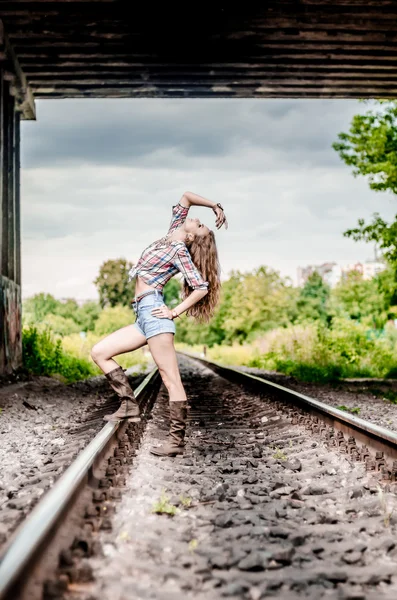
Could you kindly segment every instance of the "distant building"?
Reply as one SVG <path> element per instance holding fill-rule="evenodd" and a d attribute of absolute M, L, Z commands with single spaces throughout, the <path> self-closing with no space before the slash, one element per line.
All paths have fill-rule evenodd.
<path fill-rule="evenodd" d="M 305 267 L 298 267 L 298 286 L 303 286 L 311 275 L 316 272 L 321 276 L 323 280 L 331 286 L 335 285 L 340 279 L 342 275 L 342 271 L 340 266 L 335 262 L 328 262 L 320 265 L 309 265 Z"/>
<path fill-rule="evenodd" d="M 367 280 L 371 279 L 386 268 L 386 264 L 382 262 L 378 261 L 367 261 L 364 263 L 358 263 L 350 264 L 343 268 L 343 272 L 346 273 L 355 270 L 359 272 L 363 275 L 363 279 Z"/>
<path fill-rule="evenodd" d="M 310 275 L 316 272 L 322 277 L 323 281 L 333 287 L 345 276 L 352 271 L 357 271 L 363 275 L 363 279 L 368 280 L 375 276 L 386 268 L 386 263 L 379 261 L 367 261 L 364 263 L 358 262 L 342 266 L 334 262 L 329 262 L 318 265 L 309 265 L 305 267 L 298 267 L 297 274 L 298 286 L 303 286 L 306 282 Z"/>

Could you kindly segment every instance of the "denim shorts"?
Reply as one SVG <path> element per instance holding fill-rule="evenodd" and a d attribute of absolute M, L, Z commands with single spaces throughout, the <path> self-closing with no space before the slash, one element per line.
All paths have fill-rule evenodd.
<path fill-rule="evenodd" d="M 155 316 L 151 314 L 152 309 L 165 305 L 163 295 L 157 289 L 154 294 L 147 295 L 137 302 L 133 302 L 132 306 L 136 315 L 136 321 L 134 324 L 138 331 L 148 339 L 156 335 L 164 333 L 170 333 L 175 334 L 176 330 L 174 321 L 173 319 L 161 318 Z"/>

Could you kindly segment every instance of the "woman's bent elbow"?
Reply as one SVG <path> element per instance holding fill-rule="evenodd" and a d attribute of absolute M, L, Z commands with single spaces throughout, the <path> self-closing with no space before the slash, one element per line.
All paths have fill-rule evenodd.
<path fill-rule="evenodd" d="M 207 287 L 205 288 L 198 288 L 196 291 L 200 293 L 200 299 L 204 297 L 208 294 L 208 289 Z"/>

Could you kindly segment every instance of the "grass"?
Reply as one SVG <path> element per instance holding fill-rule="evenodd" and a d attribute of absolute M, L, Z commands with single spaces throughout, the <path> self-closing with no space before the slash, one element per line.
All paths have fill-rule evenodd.
<path fill-rule="evenodd" d="M 166 490 L 162 488 L 162 491 L 159 500 L 154 503 L 152 507 L 152 513 L 161 514 L 166 514 L 170 516 L 175 516 L 179 512 L 180 512 L 178 508 L 174 505 L 169 502 L 170 498 L 165 494 Z"/>
<path fill-rule="evenodd" d="M 277 460 L 285 461 L 287 460 L 287 456 L 279 447 L 275 447 L 275 451 L 272 457 Z"/>
<path fill-rule="evenodd" d="M 359 414 L 361 409 L 362 408 L 356 407 L 348 407 L 344 405 L 340 405 L 336 407 L 338 409 L 347 412 L 351 414 Z"/>
<path fill-rule="evenodd" d="M 190 507 L 192 503 L 192 499 L 191 498 L 187 496 L 185 497 L 181 495 L 180 498 L 181 503 L 184 508 L 188 508 Z"/>
<path fill-rule="evenodd" d="M 61 340 L 56 338 L 49 330 L 43 330 L 41 331 L 34 327 L 28 327 L 23 329 L 22 336 L 23 367 L 29 374 L 55 377 L 65 383 L 69 383 L 90 377 L 95 374 L 93 363 L 84 358 L 79 358 L 63 350 Z"/>
<path fill-rule="evenodd" d="M 95 374 L 102 374 L 102 372 L 92 361 L 90 354 L 92 347 L 104 337 L 88 331 L 87 336 L 82 338 L 79 334 L 73 334 L 63 337 L 62 342 L 62 347 L 64 351 L 77 358 L 88 360 L 91 364 Z M 125 369 L 135 367 L 139 370 L 143 369 L 147 366 L 149 358 L 149 354 L 141 349 L 121 355 L 117 357 L 117 361 L 120 366 Z"/>
<path fill-rule="evenodd" d="M 367 325 L 345 318 L 335 318 L 331 328 L 317 322 L 303 325 L 293 325 L 268 331 L 249 344 L 215 345 L 207 349 L 207 358 L 226 365 L 245 366 L 282 373 L 294 377 L 299 381 L 319 383 L 335 382 L 341 379 L 359 377 L 389 378 L 397 377 L 397 343 L 391 332 L 381 336 L 376 336 L 369 330 Z M 201 354 L 203 350 L 203 345 L 189 346 L 180 343 L 177 348 Z"/>
<path fill-rule="evenodd" d="M 26 372 L 33 375 L 49 376 L 57 379 L 66 384 L 85 379 L 97 375 L 103 375 L 102 371 L 93 362 L 90 355 L 91 349 L 101 338 L 93 334 L 89 333 L 83 338 L 78 334 L 61 337 L 53 333 L 50 329 L 29 326 L 23 328 L 22 338 L 23 365 Z M 118 363 L 124 368 L 136 367 L 139 372 L 148 365 L 148 355 L 144 354 L 141 349 L 118 357 Z"/>

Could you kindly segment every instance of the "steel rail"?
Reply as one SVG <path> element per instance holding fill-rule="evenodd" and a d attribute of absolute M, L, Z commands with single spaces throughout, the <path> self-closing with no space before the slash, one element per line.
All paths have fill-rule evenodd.
<path fill-rule="evenodd" d="M 36 552 L 40 552 L 50 534 L 52 535 L 57 526 L 57 523 L 67 510 L 68 504 L 80 487 L 87 479 L 96 459 L 106 448 L 125 421 L 108 422 L 66 470 L 16 531 L 0 562 L 0 599 L 9 599 L 8 593 L 21 574 L 36 558 Z M 158 375 L 158 370 L 156 366 L 133 392 L 137 398 L 141 396 L 155 385 Z M 16 600 L 13 595 L 12 600 Z"/>
<path fill-rule="evenodd" d="M 270 391 L 290 403 L 317 417 L 329 425 L 342 432 L 353 437 L 376 452 L 384 452 L 384 458 L 393 461 L 397 461 L 397 433 L 369 422 L 324 403 L 318 400 L 261 377 L 247 373 L 237 368 L 223 365 L 217 362 L 208 360 L 191 353 L 178 351 L 178 354 L 198 361 L 202 364 L 230 381 L 249 386 L 259 392 Z M 389 466 L 389 471 L 395 471 L 395 466 Z"/>

